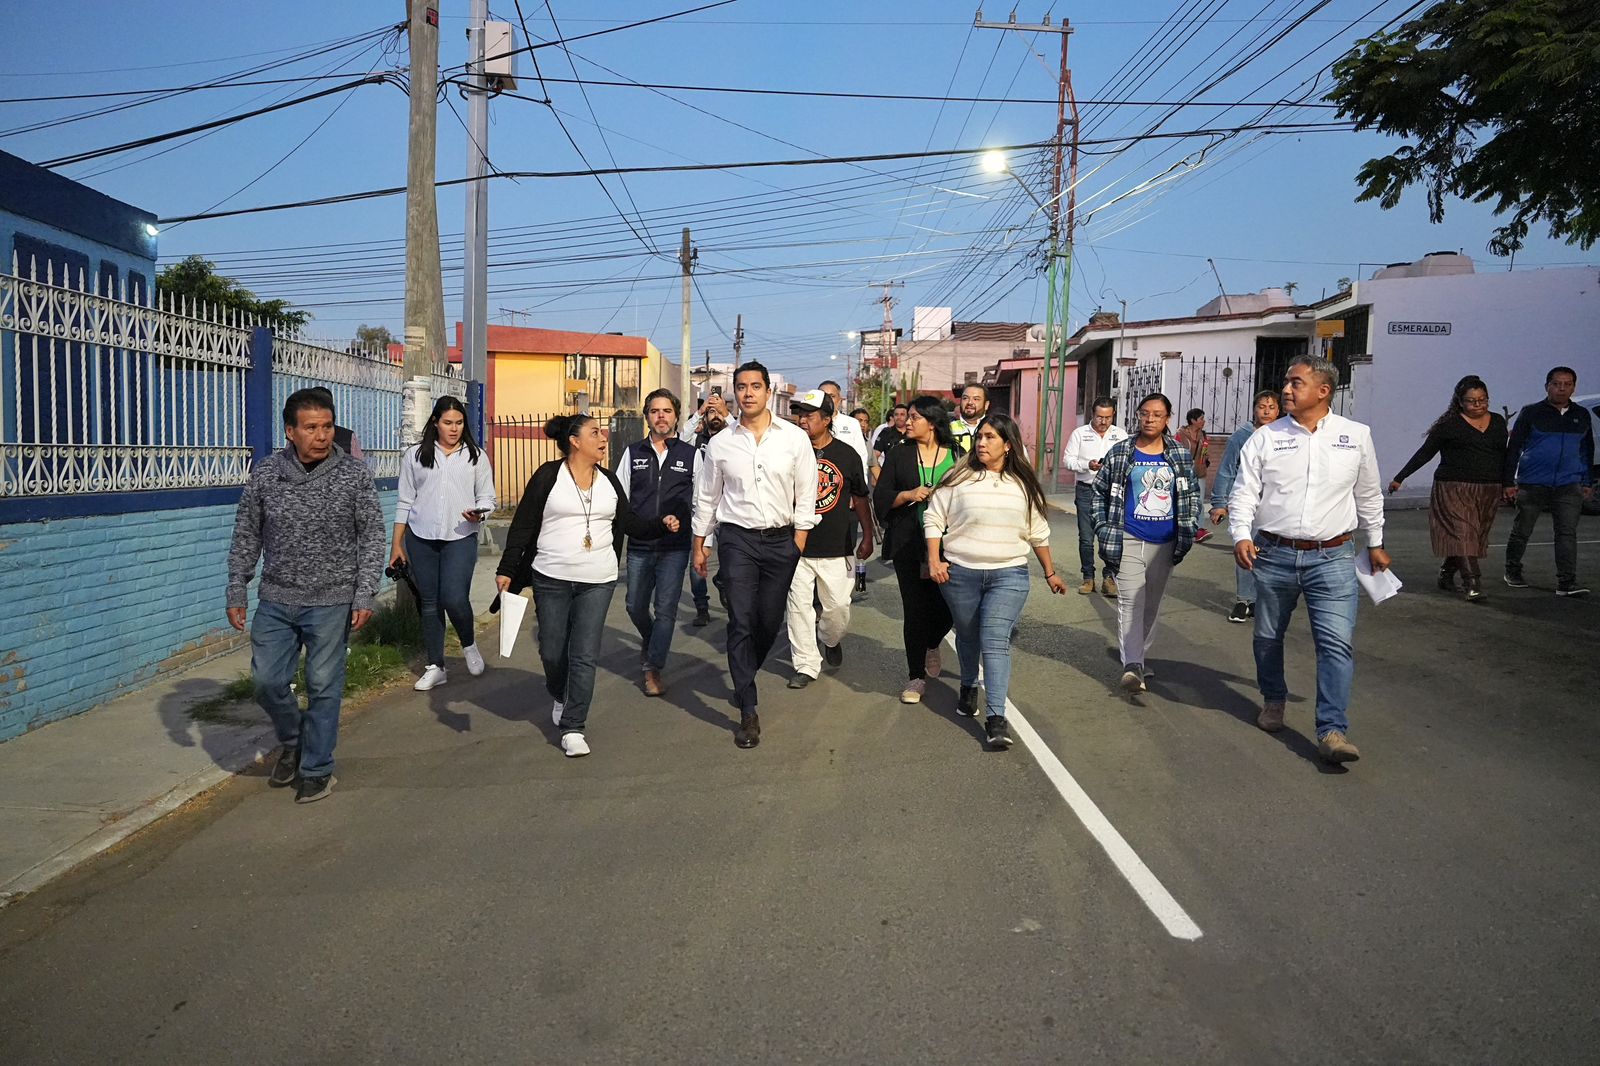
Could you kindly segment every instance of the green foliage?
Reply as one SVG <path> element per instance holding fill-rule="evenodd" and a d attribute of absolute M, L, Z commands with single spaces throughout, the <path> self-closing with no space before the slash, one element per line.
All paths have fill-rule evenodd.
<path fill-rule="evenodd" d="M 1448 196 L 1493 203 L 1496 214 L 1510 216 L 1488 243 L 1493 254 L 1509 255 L 1522 246 L 1533 222 L 1546 222 L 1552 235 L 1588 249 L 1600 235 L 1600 182 L 1594 162 L 1600 129 L 1600 5 L 1593 0 L 1441 0 L 1398 29 L 1365 40 L 1334 65 L 1335 87 L 1328 96 L 1361 129 L 1373 128 L 1414 142 L 1366 162 L 1358 173 L 1359 201 L 1376 200 L 1387 210 L 1414 184 L 1424 188 L 1431 222 L 1441 222 Z"/>
<path fill-rule="evenodd" d="M 180 262 L 166 266 L 157 277 L 157 287 L 161 292 L 247 313 L 258 317 L 270 324 L 280 324 L 296 330 L 305 326 L 312 316 L 309 311 L 291 309 L 287 300 L 263 300 L 234 280 L 218 274 L 214 263 L 199 255 L 191 255 Z"/>
<path fill-rule="evenodd" d="M 357 328 L 354 346 L 365 349 L 377 350 L 381 353 L 387 353 L 388 346 L 396 341 L 388 328 L 382 325 L 370 326 L 363 324 Z"/>

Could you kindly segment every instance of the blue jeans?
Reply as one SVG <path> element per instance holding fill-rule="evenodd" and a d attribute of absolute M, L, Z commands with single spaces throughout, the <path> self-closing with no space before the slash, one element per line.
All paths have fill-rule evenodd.
<path fill-rule="evenodd" d="M 1360 590 L 1354 567 L 1355 545 L 1349 542 L 1331 549 L 1304 551 L 1257 541 L 1259 552 L 1255 564 L 1255 624 L 1253 644 L 1260 692 L 1265 702 L 1283 702 L 1287 697 L 1283 648 L 1284 635 L 1300 595 L 1306 600 L 1316 657 L 1316 730 L 1319 740 L 1331 731 L 1348 732 L 1347 712 L 1353 676 L 1353 640 Z"/>
<path fill-rule="evenodd" d="M 471 536 L 453 540 L 434 540 L 419 538 L 408 527 L 405 533 L 405 546 L 413 579 L 417 587 L 424 649 L 429 664 L 443 666 L 445 637 L 444 620 L 447 614 L 463 648 L 475 644 L 474 619 L 469 599 L 470 588 L 478 553 L 477 536 Z"/>
<path fill-rule="evenodd" d="M 1236 566 L 1236 600 L 1248 604 L 1254 604 L 1256 597 L 1256 579 L 1253 571 Z"/>
<path fill-rule="evenodd" d="M 626 610 L 640 636 L 644 653 L 644 669 L 658 671 L 664 668 L 673 636 L 689 553 L 687 549 L 655 551 L 629 549 L 627 556 Z"/>
<path fill-rule="evenodd" d="M 531 579 L 538 632 L 538 648 L 549 696 L 564 706 L 559 725 L 561 733 L 583 732 L 592 700 L 599 649 L 615 581 L 587 583 L 549 578 L 535 570 Z"/>
<path fill-rule="evenodd" d="M 301 776 L 318 778 L 332 773 L 345 675 L 351 605 L 297 606 L 261 600 L 251 623 L 252 669 L 256 700 L 272 719 L 278 741 L 289 749 L 299 748 Z M 302 646 L 306 652 L 306 693 L 309 705 L 303 715 L 292 687 Z"/>
<path fill-rule="evenodd" d="M 1092 510 L 1094 495 L 1092 482 L 1079 481 L 1075 487 L 1074 500 L 1076 515 L 1080 564 L 1080 570 L 1084 580 L 1093 580 L 1095 573 L 1095 556 L 1096 542 L 1092 522 Z"/>
<path fill-rule="evenodd" d="M 993 569 L 972 569 L 950 564 L 948 582 L 939 586 L 952 618 L 959 661 L 962 687 L 977 686 L 981 658 L 987 709 L 989 716 L 1004 716 L 1011 669 L 1010 653 L 1012 632 L 1021 614 L 1029 592 L 1029 571 L 1026 565 Z"/>

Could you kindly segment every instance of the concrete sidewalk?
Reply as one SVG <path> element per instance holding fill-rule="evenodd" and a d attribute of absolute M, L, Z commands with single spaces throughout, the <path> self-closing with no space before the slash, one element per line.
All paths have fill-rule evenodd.
<path fill-rule="evenodd" d="M 265 774 L 264 760 L 277 746 L 269 719 L 253 701 L 218 703 L 228 683 L 250 674 L 250 650 L 246 646 L 159 680 L 101 706 L 45 726 L 0 745 L 0 908 L 17 900 L 237 774 Z M 479 614 L 487 658 L 498 654 L 489 644 L 498 627 L 482 625 L 493 596 L 498 549 L 486 548 L 475 571 L 471 601 Z M 364 705 L 371 692 L 346 709 L 347 713 Z M 459 659 L 446 665 L 465 670 Z"/>

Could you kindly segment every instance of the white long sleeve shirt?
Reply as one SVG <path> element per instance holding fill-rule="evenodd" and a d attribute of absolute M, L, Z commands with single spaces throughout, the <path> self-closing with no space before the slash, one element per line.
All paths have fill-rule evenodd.
<path fill-rule="evenodd" d="M 1065 446 L 1063 458 L 1069 470 L 1077 474 L 1091 473 L 1090 462 L 1102 461 L 1112 446 L 1126 439 L 1128 435 L 1121 427 L 1113 423 L 1103 436 L 1096 432 L 1091 424 L 1080 425 L 1072 431 Z"/>
<path fill-rule="evenodd" d="M 1379 468 L 1369 427 L 1330 412 L 1318 424 L 1313 433 L 1287 415 L 1256 431 L 1241 449 L 1238 473 L 1228 505 L 1230 535 L 1235 542 L 1251 538 L 1259 529 L 1285 538 L 1322 541 L 1334 539 L 1355 529 L 1365 530 L 1371 547 L 1383 544 L 1384 513 Z"/>
<path fill-rule="evenodd" d="M 943 554 L 950 563 L 971 569 L 996 569 L 1025 565 L 1032 549 L 1049 544 L 1049 525 L 1045 514 L 1030 509 L 1023 486 L 1012 478 L 985 472 L 936 489 L 927 500 L 923 520 L 925 536 L 942 538 Z"/>
<path fill-rule="evenodd" d="M 487 455 L 480 448 L 476 464 L 471 461 L 465 444 L 449 455 L 436 443 L 433 467 L 424 467 L 418 460 L 419 444 L 408 448 L 401 459 L 395 525 L 408 525 L 415 536 L 428 540 L 457 540 L 476 535 L 479 527 L 463 518 L 463 512 L 475 509 L 493 510 L 496 504 L 494 475 Z"/>
<path fill-rule="evenodd" d="M 753 529 L 766 529 L 790 526 L 807 531 L 816 524 L 817 473 L 815 455 L 808 435 L 793 424 L 773 416 L 760 439 L 739 421 L 712 438 L 705 450 L 704 461 L 705 476 L 697 485 L 693 519 L 693 534 L 706 537 L 718 523 Z"/>
<path fill-rule="evenodd" d="M 855 450 L 861 459 L 863 472 L 870 469 L 869 452 L 858 421 L 853 416 L 837 411 L 832 420 L 831 431 L 834 437 L 845 443 Z"/>

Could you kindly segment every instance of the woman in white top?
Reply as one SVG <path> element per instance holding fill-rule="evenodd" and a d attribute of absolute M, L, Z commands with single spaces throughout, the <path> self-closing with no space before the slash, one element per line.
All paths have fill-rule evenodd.
<path fill-rule="evenodd" d="M 618 563 L 625 536 L 647 541 L 678 529 L 677 517 L 643 518 L 633 513 L 619 482 L 606 464 L 606 438 L 599 424 L 588 414 L 552 417 L 543 427 L 547 438 L 555 441 L 562 457 L 539 466 L 530 480 L 508 530 L 506 549 L 497 570 L 497 585 L 503 596 L 532 586 L 538 634 L 538 647 L 548 691 L 554 700 L 551 719 L 560 732 L 561 749 L 569 758 L 590 754 L 584 729 L 592 698 L 601 635 L 619 571 Z"/>
<path fill-rule="evenodd" d="M 992 413 L 978 424 L 971 453 L 948 472 L 928 500 L 924 520 L 929 575 L 940 587 L 953 621 L 961 675 L 957 713 L 976 715 L 979 662 L 983 669 L 987 710 L 986 737 L 991 748 L 1006 748 L 1012 743 L 1004 713 L 1010 673 L 1010 643 L 1029 591 L 1028 551 L 1037 556 L 1052 594 L 1065 594 L 1067 586 L 1052 566 L 1045 495 L 1031 466 L 1027 463 L 1016 423 L 1007 415 Z"/>
<path fill-rule="evenodd" d="M 408 566 L 417 592 L 427 666 L 414 688 L 423 692 L 448 681 L 444 664 L 445 616 L 449 618 L 459 638 L 470 675 L 478 676 L 486 665 L 475 643 L 474 622 L 469 596 L 478 550 L 478 533 L 482 519 L 495 508 L 495 483 L 490 463 L 468 428 L 465 407 L 456 397 L 444 396 L 436 402 L 420 443 L 402 455 L 390 567 Z"/>

